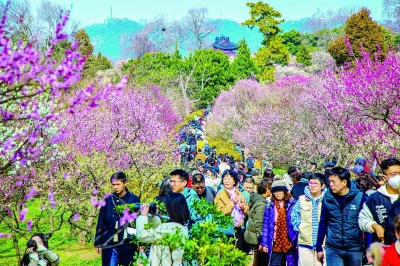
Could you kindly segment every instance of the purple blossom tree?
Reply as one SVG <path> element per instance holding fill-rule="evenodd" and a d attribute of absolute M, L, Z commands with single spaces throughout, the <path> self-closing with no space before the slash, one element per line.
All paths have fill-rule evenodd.
<path fill-rule="evenodd" d="M 33 224 L 31 220 L 26 221 L 25 217 L 29 214 L 29 208 L 26 208 L 26 201 L 35 197 L 44 196 L 51 207 L 55 207 L 56 201 L 54 191 L 42 189 L 48 180 L 44 178 L 42 170 L 44 166 L 66 155 L 60 149 L 60 143 L 65 139 L 67 131 L 62 118 L 66 113 L 73 115 L 79 106 L 80 111 L 93 108 L 100 102 L 115 94 L 125 86 L 126 78 L 116 85 L 110 84 L 97 87 L 94 92 L 95 86 L 91 85 L 85 88 L 78 89 L 76 85 L 80 80 L 86 58 L 78 53 L 78 43 L 72 43 L 71 48 L 66 50 L 63 58 L 60 62 L 54 58 L 53 53 L 57 44 L 68 37 L 63 31 L 68 18 L 68 12 L 64 13 L 55 27 L 55 38 L 51 40 L 48 48 L 42 53 L 35 48 L 35 43 L 19 41 L 15 44 L 6 33 L 7 5 L 0 23 L 0 168 L 0 211 L 2 215 L 0 219 L 11 218 L 10 226 L 15 229 L 11 235 L 16 243 L 16 233 L 29 232 Z M 45 191 L 46 195 L 40 195 Z"/>

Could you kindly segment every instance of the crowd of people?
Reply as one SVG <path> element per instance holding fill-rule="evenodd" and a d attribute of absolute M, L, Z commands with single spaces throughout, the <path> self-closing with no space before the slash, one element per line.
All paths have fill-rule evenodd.
<path fill-rule="evenodd" d="M 208 146 L 200 119 L 191 122 L 184 130 L 186 137 L 181 136 L 180 148 L 182 169 L 175 169 L 160 185 L 160 194 L 154 199 L 167 205 L 167 214 L 170 218 L 170 222 L 162 225 L 156 215 L 150 216 L 147 205 L 138 220 L 136 233 L 139 240 L 145 243 L 153 243 L 149 255 L 152 265 L 182 265 L 183 250 L 169 250 L 156 243 L 166 233 L 179 232 L 184 240 L 193 224 L 204 222 L 204 217 L 197 214 L 193 206 L 196 201 L 203 198 L 210 204 L 215 204 L 221 212 L 232 217 L 233 227 L 224 231 L 238 249 L 254 257 L 252 265 L 329 265 L 364 265 L 370 263 L 376 265 L 400 265 L 399 233 L 400 209 L 399 193 L 400 185 L 400 161 L 394 158 L 386 159 L 380 163 L 381 175 L 377 176 L 367 165 L 365 158 L 359 157 L 349 169 L 336 166 L 336 161 L 327 161 L 322 165 L 320 170 L 314 162 L 311 168 L 302 170 L 296 166 L 291 166 L 283 176 L 275 175 L 270 164 L 263 156 L 255 157 L 250 154 L 246 158 L 239 144 L 235 147 L 243 156 L 237 160 L 227 154 L 217 154 L 217 148 Z M 108 218 L 100 211 L 96 240 L 101 238 L 110 240 L 118 228 L 118 214 Z M 124 251 L 114 238 L 114 245 L 106 243 L 111 251 L 103 252 L 103 265 L 115 265 L 114 258 L 133 253 Z M 116 195 L 120 202 L 138 202 L 138 199 L 126 197 L 131 193 L 125 188 L 126 192 L 123 196 L 114 181 L 122 180 L 122 186 L 125 181 L 117 176 L 113 176 L 112 184 Z M 111 221 L 107 230 L 103 228 L 101 220 Z M 95 246 L 104 246 L 104 242 L 98 241 Z M 120 258 L 117 263 L 125 265 Z M 103 211 L 111 207 L 103 206 Z M 398 254 L 397 258 L 388 254 Z M 146 228 L 147 222 L 153 225 Z M 123 240 L 123 236 L 116 238 Z"/>
<path fill-rule="evenodd" d="M 102 265 L 130 265 L 134 255 L 138 248 L 130 243 L 130 234 L 135 234 L 139 242 L 152 244 L 147 256 L 152 265 L 184 265 L 183 249 L 172 250 L 158 241 L 166 234 L 178 233 L 183 243 L 189 235 L 190 229 L 194 224 L 205 222 L 205 218 L 198 214 L 193 207 L 196 201 L 204 198 L 210 204 L 214 204 L 224 214 L 232 217 L 233 227 L 223 231 L 238 249 L 253 256 L 253 265 L 289 266 L 329 265 L 400 265 L 400 161 L 393 157 L 380 162 L 381 173 L 378 177 L 368 166 L 365 158 L 359 157 L 350 168 L 337 167 L 335 161 L 327 161 L 319 168 L 314 162 L 311 169 L 301 169 L 296 166 L 289 167 L 283 176 L 275 174 L 270 163 L 263 156 L 255 157 L 250 154 L 245 158 L 242 148 L 237 144 L 236 149 L 241 151 L 242 157 L 236 160 L 228 154 L 217 154 L 217 148 L 208 146 L 202 126 L 202 122 L 198 119 L 185 128 L 185 138 L 181 138 L 182 143 L 180 148 L 182 169 L 173 170 L 160 184 L 159 195 L 154 199 L 164 203 L 168 219 L 168 223 L 162 223 L 151 204 L 142 204 L 134 232 L 130 232 L 129 223 L 121 223 L 123 214 L 116 212 L 116 206 L 129 203 L 139 203 L 139 198 L 127 189 L 127 176 L 121 172 L 114 173 L 109 180 L 114 191 L 100 209 L 96 231 L 95 245 L 97 252 L 102 254 Z M 49 250 L 46 243 L 36 240 L 37 248 L 26 250 L 33 265 L 43 265 L 36 262 L 41 259 L 57 263 L 60 258 Z"/>
<path fill-rule="evenodd" d="M 205 221 L 193 208 L 194 201 L 204 198 L 211 204 L 215 204 L 221 212 L 232 217 L 233 229 L 224 231 L 238 249 L 254 256 L 253 265 L 364 265 L 370 263 L 376 265 L 400 265 L 400 203 L 399 199 L 400 179 L 400 160 L 392 158 L 380 162 L 382 176 L 377 176 L 365 165 L 361 170 L 357 163 L 351 170 L 337 166 L 332 162 L 325 163 L 319 173 L 317 168 L 312 171 L 302 170 L 295 166 L 290 167 L 284 176 L 275 175 L 272 169 L 267 168 L 261 173 L 252 169 L 240 169 L 237 164 L 231 164 L 230 159 L 224 160 L 223 172 L 215 171 L 215 179 L 207 174 L 212 166 L 199 165 L 195 170 L 188 172 L 182 169 L 175 169 L 160 185 L 160 195 L 155 198 L 165 204 L 167 213 L 170 218 L 168 223 L 161 223 L 157 215 L 149 215 L 149 205 L 144 204 L 137 222 L 136 233 L 138 239 L 144 243 L 152 243 L 149 256 L 152 265 L 183 265 L 183 250 L 170 250 L 157 242 L 166 233 L 180 233 L 183 242 L 188 236 L 191 225 Z M 98 227 L 96 233 L 96 245 L 99 250 L 102 246 L 103 265 L 130 265 L 123 259 L 132 260 L 133 251 L 126 248 L 132 247 L 123 235 L 125 230 L 118 231 L 120 217 L 113 212 L 114 204 L 139 201 L 126 188 L 126 176 L 122 173 L 117 173 L 112 176 L 111 181 L 115 192 L 109 199 L 111 206 L 103 206 L 100 211 Z M 220 179 L 219 184 L 213 188 L 210 181 Z M 106 218 L 108 212 L 111 216 Z"/>

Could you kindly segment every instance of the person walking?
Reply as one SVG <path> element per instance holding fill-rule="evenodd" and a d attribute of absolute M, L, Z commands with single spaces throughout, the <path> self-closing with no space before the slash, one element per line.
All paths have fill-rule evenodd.
<path fill-rule="evenodd" d="M 326 266 L 345 266 L 350 265 L 359 266 L 362 262 L 364 238 L 358 224 L 358 216 L 362 207 L 366 200 L 366 197 L 363 192 L 357 189 L 354 183 L 350 179 L 351 175 L 349 170 L 341 167 L 334 167 L 327 172 L 329 179 L 330 188 L 323 197 L 323 202 L 318 230 L 317 243 L 316 247 L 318 260 L 322 263 L 325 256 L 323 251 L 322 244 L 326 241 L 325 247 L 326 261 Z"/>
<path fill-rule="evenodd" d="M 227 215 L 231 215 L 234 221 L 234 235 L 236 242 L 235 244 L 238 249 L 242 250 L 243 246 L 243 237 L 241 228 L 244 223 L 244 219 L 248 212 L 249 208 L 244 197 L 238 188 L 239 184 L 239 178 L 237 173 L 233 170 L 225 171 L 222 177 L 222 181 L 224 186 L 221 190 L 216 196 L 214 201 L 220 211 Z"/>
<path fill-rule="evenodd" d="M 297 253 L 295 249 L 297 245 L 297 232 L 293 230 L 293 227 L 290 221 L 291 212 L 296 202 L 291 196 L 282 177 L 277 175 L 272 183 L 271 192 L 272 192 L 271 201 L 267 203 L 264 212 L 262 233 L 261 242 L 262 249 L 264 253 L 268 253 L 270 266 L 293 266 L 297 265 Z"/>
<path fill-rule="evenodd" d="M 388 214 L 394 202 L 399 198 L 400 178 L 400 161 L 394 157 L 381 162 L 381 169 L 387 182 L 387 183 L 379 188 L 376 193 L 372 194 L 367 200 L 360 213 L 358 221 L 361 230 L 366 232 L 373 233 L 372 242 L 378 241 L 380 242 L 384 241 L 385 228 L 384 228 Z M 391 244 L 390 242 L 385 244 Z"/>
<path fill-rule="evenodd" d="M 102 254 L 102 266 L 114 266 L 121 265 L 126 266 L 131 265 L 134 254 L 136 250 L 136 246 L 129 243 L 131 241 L 127 238 L 126 227 L 128 224 L 122 226 L 118 223 L 121 217 L 119 213 L 115 211 L 116 206 L 120 205 L 140 202 L 139 198 L 127 189 L 127 178 L 124 172 L 115 172 L 110 179 L 114 193 L 109 197 L 105 199 L 105 205 L 100 208 L 96 230 L 95 241 L 94 245 L 95 245 L 97 253 Z"/>
<path fill-rule="evenodd" d="M 253 245 L 254 255 L 253 266 L 261 265 L 265 265 L 268 260 L 268 253 L 262 251 L 261 239 L 263 224 L 264 212 L 267 201 L 271 195 L 272 179 L 266 178 L 261 180 L 257 187 L 257 193 L 252 193 L 250 202 L 252 203 L 248 217 L 248 221 L 246 230 L 244 236 L 246 242 Z"/>
<path fill-rule="evenodd" d="M 301 195 L 295 205 L 291 214 L 291 221 L 294 230 L 299 232 L 298 239 L 298 244 L 299 266 L 320 266 L 321 264 L 317 259 L 316 245 L 318 232 L 319 223 L 322 205 L 322 199 L 326 190 L 324 182 L 326 177 L 320 173 L 315 173 L 310 178 L 307 186 L 304 190 L 304 195 Z"/>

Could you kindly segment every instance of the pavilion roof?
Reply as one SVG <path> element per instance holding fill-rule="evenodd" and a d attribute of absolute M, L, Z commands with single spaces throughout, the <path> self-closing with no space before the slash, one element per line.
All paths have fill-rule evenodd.
<path fill-rule="evenodd" d="M 217 37 L 216 36 L 215 41 L 212 45 L 215 49 L 224 50 L 237 50 L 238 48 L 236 44 L 232 42 L 230 42 L 229 37 L 223 36 L 219 37 Z"/>

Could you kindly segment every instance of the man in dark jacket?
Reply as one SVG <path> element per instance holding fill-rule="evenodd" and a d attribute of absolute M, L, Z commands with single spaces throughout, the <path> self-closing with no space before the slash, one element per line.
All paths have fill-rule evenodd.
<path fill-rule="evenodd" d="M 322 245 L 326 235 L 326 243 L 325 247 L 326 261 L 327 265 L 343 266 L 346 265 L 361 265 L 363 253 L 363 243 L 362 232 L 358 225 L 358 215 L 363 205 L 366 200 L 366 196 L 350 181 L 350 173 L 348 169 L 338 167 L 334 167 L 328 172 L 330 189 L 324 195 L 318 231 L 317 243 L 316 247 L 318 260 L 322 262 L 324 255 Z"/>
<path fill-rule="evenodd" d="M 114 210 L 117 205 L 136 203 L 140 202 L 139 198 L 132 193 L 130 193 L 126 187 L 127 183 L 127 176 L 122 172 L 115 172 L 110 179 L 114 192 L 111 196 L 105 199 L 105 205 L 100 208 L 100 213 L 99 213 L 94 246 L 96 247 L 97 252 L 102 254 L 102 266 L 132 265 L 131 264 L 137 246 L 129 244 L 130 240 L 127 237 L 126 228 L 128 224 L 120 226 L 119 222 L 121 215 Z"/>
<path fill-rule="evenodd" d="M 195 174 L 194 174 L 192 178 L 192 187 L 198 195 L 200 199 L 204 198 L 208 201 L 207 202 L 212 204 L 214 203 L 214 199 L 216 195 L 216 193 L 214 189 L 210 187 L 205 185 L 205 178 L 203 174 L 199 173 Z"/>
<path fill-rule="evenodd" d="M 312 174 L 312 173 L 308 171 L 301 173 L 301 178 L 299 182 L 293 186 L 290 192 L 290 193 L 296 201 L 298 200 L 301 195 L 304 195 L 304 190 L 308 185 L 309 179 L 311 178 Z"/>

